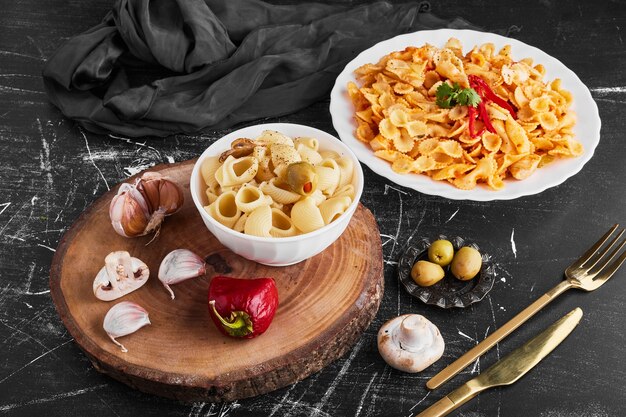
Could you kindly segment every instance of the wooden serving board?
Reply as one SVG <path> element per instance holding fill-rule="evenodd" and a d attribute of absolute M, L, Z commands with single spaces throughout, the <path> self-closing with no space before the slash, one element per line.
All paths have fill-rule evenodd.
<path fill-rule="evenodd" d="M 161 165 L 151 169 L 169 177 L 184 187 L 185 207 L 164 222 L 160 236 L 146 246 L 151 237 L 128 239 L 117 235 L 110 224 L 108 206 L 118 187 L 104 195 L 86 210 L 64 236 L 54 256 L 50 276 L 51 295 L 62 320 L 76 342 L 91 360 L 96 369 L 140 391 L 186 401 L 228 401 L 262 394 L 296 382 L 319 370 L 348 351 L 367 327 L 377 312 L 383 291 L 382 247 L 377 225 L 371 212 L 360 204 L 344 234 L 321 254 L 295 265 L 284 267 L 269 267 L 244 259 L 222 246 L 203 224 L 189 193 L 189 179 L 195 160 L 170 165 Z M 211 277 L 217 274 L 239 277 L 274 277 L 279 291 L 279 307 L 269 330 L 259 337 L 247 340 L 229 338 L 219 333 L 210 320 L 207 303 L 207 290 Z M 150 269 L 150 278 L 142 288 L 115 301 L 99 301 L 92 292 L 92 283 L 107 254 L 116 250 L 126 250 L 146 263 Z M 206 275 L 174 285 L 176 299 L 172 300 L 157 278 L 158 267 L 165 254 L 177 248 L 187 248 L 204 257 L 209 265 Z M 123 300 L 136 302 L 147 310 L 152 324 L 119 339 L 129 350 L 125 354 L 110 341 L 102 327 L 103 318 L 110 307 Z"/>

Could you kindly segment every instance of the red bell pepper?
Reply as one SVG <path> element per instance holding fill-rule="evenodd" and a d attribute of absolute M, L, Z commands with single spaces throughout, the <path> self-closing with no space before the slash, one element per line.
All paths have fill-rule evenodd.
<path fill-rule="evenodd" d="M 242 279 L 223 276 L 216 276 L 211 280 L 208 291 L 209 311 L 213 322 L 222 333 L 228 336 L 244 338 L 254 338 L 267 330 L 273 318 L 278 305 L 278 292 L 274 280 L 270 278 Z"/>

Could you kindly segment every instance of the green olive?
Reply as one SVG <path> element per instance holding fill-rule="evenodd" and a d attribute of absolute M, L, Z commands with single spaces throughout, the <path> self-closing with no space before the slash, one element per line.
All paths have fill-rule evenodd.
<path fill-rule="evenodd" d="M 311 195 L 316 189 L 318 180 L 318 177 L 312 165 L 303 161 L 290 164 L 287 168 L 286 175 L 286 181 L 292 191 L 305 196 Z"/>
<path fill-rule="evenodd" d="M 428 249 L 428 257 L 430 261 L 435 263 L 443 267 L 448 265 L 452 261 L 454 254 L 454 250 L 453 246 L 451 242 L 447 240 L 437 240 L 432 243 Z"/>
<path fill-rule="evenodd" d="M 450 270 L 455 277 L 463 281 L 472 279 L 477 275 L 481 268 L 482 262 L 481 254 L 474 248 L 465 246 L 459 249 L 456 254 L 455 254 L 451 263 Z"/>
<path fill-rule="evenodd" d="M 420 260 L 415 263 L 412 268 L 411 273 L 412 278 L 418 285 L 423 286 L 429 286 L 433 285 L 439 281 L 445 276 L 445 272 L 440 265 L 428 261 Z"/>

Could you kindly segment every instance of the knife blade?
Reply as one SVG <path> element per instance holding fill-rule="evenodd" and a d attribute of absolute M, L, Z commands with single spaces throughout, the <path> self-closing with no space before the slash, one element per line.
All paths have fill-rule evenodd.
<path fill-rule="evenodd" d="M 444 416 L 468 401 L 484 390 L 494 387 L 513 384 L 535 366 L 562 342 L 574 329 L 583 317 L 581 308 L 576 308 L 554 323 L 545 330 L 497 362 L 481 374 L 462 385 L 416 416 L 417 417 L 437 417 Z"/>

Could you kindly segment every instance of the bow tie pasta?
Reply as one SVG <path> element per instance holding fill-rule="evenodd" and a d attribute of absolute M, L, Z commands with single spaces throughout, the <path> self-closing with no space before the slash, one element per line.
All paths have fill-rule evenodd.
<path fill-rule="evenodd" d="M 421 47 L 411 47 L 384 56 L 378 63 L 363 65 L 354 72 L 361 87 L 351 82 L 346 88 L 355 108 L 356 138 L 370 145 L 376 156 L 390 162 L 393 170 L 398 173 L 421 173 L 437 180 L 447 181 L 461 189 L 470 190 L 482 182 L 495 191 L 503 189 L 507 178 L 522 180 L 530 176 L 539 168 L 560 157 L 576 157 L 583 153 L 583 145 L 574 139 L 573 128 L 576 118 L 570 107 L 573 100 L 571 93 L 563 89 L 559 79 L 549 82 L 543 80 L 545 68 L 528 57 L 517 61 L 510 56 L 510 45 L 497 52 L 491 43 L 481 45 L 464 54 L 459 40 L 451 38 L 442 49 L 427 44 Z"/>
<path fill-rule="evenodd" d="M 218 222 L 238 232 L 261 237 L 288 237 L 316 230 L 334 221 L 345 212 L 352 203 L 355 196 L 355 190 L 352 183 L 354 168 L 352 160 L 333 151 L 319 149 L 318 139 L 307 137 L 290 138 L 276 131 L 265 131 L 257 139 L 238 139 L 231 144 L 231 148 L 220 155 L 205 159 L 201 167 L 201 174 L 206 185 L 206 212 Z"/>

